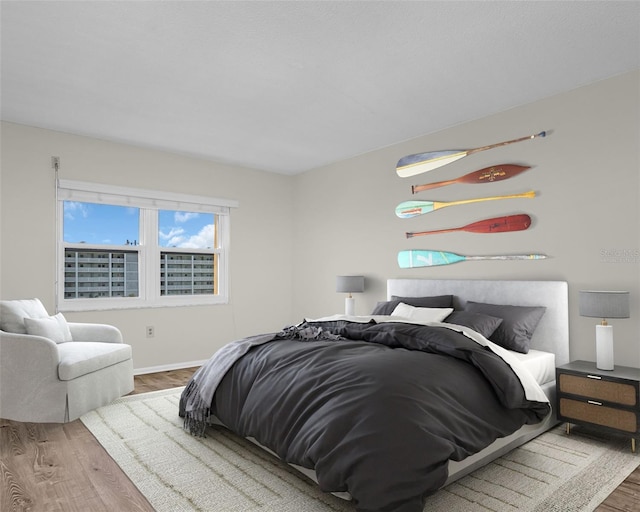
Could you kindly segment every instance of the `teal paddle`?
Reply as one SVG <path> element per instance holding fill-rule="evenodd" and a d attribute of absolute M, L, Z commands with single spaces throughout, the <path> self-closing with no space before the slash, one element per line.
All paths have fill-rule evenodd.
<path fill-rule="evenodd" d="M 465 256 L 450 252 L 427 250 L 405 250 L 398 253 L 398 264 L 400 268 L 412 268 L 436 266 L 452 264 L 464 261 L 479 260 L 534 260 L 547 258 L 547 256 L 542 254 L 497 255 L 495 256 Z"/>
<path fill-rule="evenodd" d="M 420 153 L 405 156 L 398 161 L 396 168 L 397 174 L 401 177 L 409 177 L 441 167 L 445 165 L 456 161 L 471 154 L 490 149 L 539 137 L 545 137 L 547 132 L 543 131 L 537 134 L 476 148 L 463 150 L 446 150 Z"/>
<path fill-rule="evenodd" d="M 406 201 L 399 204 L 396 208 L 396 215 L 401 218 L 409 218 L 424 214 L 449 206 L 466 204 L 491 200 L 517 198 L 535 198 L 535 191 L 530 191 L 525 193 L 508 195 L 487 197 L 447 202 L 429 201 Z"/>

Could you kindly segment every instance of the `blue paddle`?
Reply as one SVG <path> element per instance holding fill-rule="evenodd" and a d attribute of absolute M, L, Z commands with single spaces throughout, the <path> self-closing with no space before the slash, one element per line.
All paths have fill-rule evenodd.
<path fill-rule="evenodd" d="M 400 268 L 414 268 L 435 266 L 453 264 L 458 262 L 474 260 L 534 260 L 547 258 L 547 256 L 542 254 L 499 255 L 493 256 L 466 256 L 450 252 L 430 250 L 405 250 L 398 253 L 398 263 Z"/>

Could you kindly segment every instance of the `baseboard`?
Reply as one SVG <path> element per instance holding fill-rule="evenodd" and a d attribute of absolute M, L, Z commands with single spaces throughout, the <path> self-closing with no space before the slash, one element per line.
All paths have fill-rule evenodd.
<path fill-rule="evenodd" d="M 140 375 L 181 369 L 195 367 L 199 367 L 209 360 L 205 359 L 205 360 L 186 362 L 155 366 L 151 367 L 139 368 L 134 369 L 134 375 Z"/>

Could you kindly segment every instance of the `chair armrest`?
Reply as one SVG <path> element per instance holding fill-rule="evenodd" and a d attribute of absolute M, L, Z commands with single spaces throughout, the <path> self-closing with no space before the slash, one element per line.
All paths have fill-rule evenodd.
<path fill-rule="evenodd" d="M 0 330 L 0 417 L 23 422 L 64 422 L 66 417 L 66 396 L 67 384 L 59 380 L 58 368 L 59 364 L 58 344 L 48 338 L 33 335 L 12 333 Z"/>
<path fill-rule="evenodd" d="M 57 367 L 59 363 L 59 355 L 56 343 L 48 338 L 33 335 L 12 333 L 0 331 L 0 358 L 3 362 L 2 367 L 6 369 L 5 365 L 11 365 L 12 367 L 33 369 L 34 365 L 38 367 L 37 370 L 54 372 L 57 379 Z"/>
<path fill-rule="evenodd" d="M 89 323 L 67 322 L 74 342 L 75 341 L 108 342 L 113 343 L 123 343 L 123 338 L 119 329 L 114 326 L 105 324 Z"/>

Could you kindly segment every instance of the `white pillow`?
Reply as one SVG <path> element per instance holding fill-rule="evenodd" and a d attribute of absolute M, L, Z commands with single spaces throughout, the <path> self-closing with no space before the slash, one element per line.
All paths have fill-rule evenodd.
<path fill-rule="evenodd" d="M 0 329 L 7 332 L 22 334 L 27 333 L 24 323 L 24 318 L 42 318 L 50 316 L 47 311 L 39 299 L 33 299 L 11 300 L 0 300 Z"/>
<path fill-rule="evenodd" d="M 399 303 L 390 316 L 397 316 L 407 318 L 422 323 L 441 322 L 453 312 L 453 308 L 427 308 L 411 306 L 404 303 Z"/>
<path fill-rule="evenodd" d="M 68 325 L 62 313 L 58 313 L 57 315 L 51 317 L 37 318 L 24 318 L 24 321 L 27 332 L 27 334 L 41 336 L 48 338 L 57 343 L 72 341 L 72 336 Z"/>

